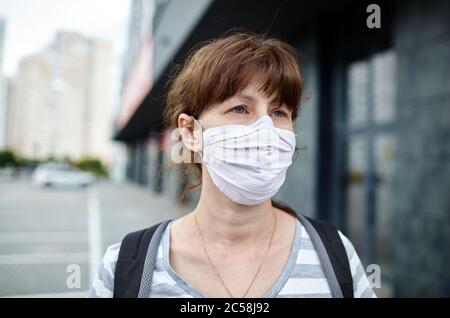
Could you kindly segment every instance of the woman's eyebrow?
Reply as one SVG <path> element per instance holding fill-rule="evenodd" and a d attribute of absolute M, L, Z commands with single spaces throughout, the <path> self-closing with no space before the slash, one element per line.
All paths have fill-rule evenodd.
<path fill-rule="evenodd" d="M 235 98 L 238 98 L 243 99 L 254 103 L 258 100 L 254 96 L 245 94 L 239 94 L 241 95 L 236 95 Z M 284 108 L 288 110 L 290 110 L 290 108 L 286 105 L 283 103 L 282 105 L 278 105 L 273 101 L 269 104 L 273 107 L 271 108 L 275 108 L 279 107 Z"/>
<path fill-rule="evenodd" d="M 241 94 L 236 96 L 238 98 L 244 99 L 249 101 L 254 102 L 256 101 L 256 98 L 252 97 L 254 96 L 244 94 Z"/>

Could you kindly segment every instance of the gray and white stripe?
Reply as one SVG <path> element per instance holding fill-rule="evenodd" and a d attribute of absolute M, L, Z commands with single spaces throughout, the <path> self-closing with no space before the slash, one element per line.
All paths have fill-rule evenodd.
<path fill-rule="evenodd" d="M 330 289 L 317 253 L 307 232 L 301 222 L 297 221 L 297 227 L 292 250 L 284 270 L 279 279 L 265 297 L 294 298 L 328 298 L 332 297 Z M 165 230 L 158 248 L 158 254 L 151 284 L 150 298 L 167 298 L 173 297 L 180 298 L 205 297 L 202 293 L 194 288 L 174 271 L 169 262 L 169 251 L 171 222 Z M 108 247 L 90 291 L 88 297 L 102 297 L 109 298 L 113 296 L 114 282 L 114 271 L 120 247 L 120 243 Z M 345 235 L 339 232 L 349 259 L 353 282 L 354 294 L 355 298 L 375 298 L 375 294 L 371 288 L 362 264 L 352 244 Z"/>

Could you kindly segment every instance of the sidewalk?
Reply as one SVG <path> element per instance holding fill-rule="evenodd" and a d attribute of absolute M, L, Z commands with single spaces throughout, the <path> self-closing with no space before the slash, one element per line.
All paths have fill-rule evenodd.
<path fill-rule="evenodd" d="M 127 233 L 147 227 L 165 219 L 177 217 L 182 215 L 181 209 L 168 198 L 152 193 L 151 189 L 128 184 L 99 183 L 97 186 L 86 189 L 71 188 L 35 188 L 25 179 L 1 180 L 0 188 L 0 297 L 85 297 L 105 250 L 109 245 L 120 242 Z M 73 265 L 78 266 L 80 274 L 80 287 L 69 288 L 67 281 L 70 274 L 69 267 Z"/>
<path fill-rule="evenodd" d="M 98 185 L 98 196 L 100 204 L 102 232 L 102 241 L 103 249 L 106 250 L 107 246 L 120 242 L 127 233 L 145 228 L 164 220 L 177 218 L 183 215 L 182 209 L 178 207 L 176 203 L 163 196 L 154 193 L 151 189 L 131 184 L 115 184 L 109 183 Z"/>

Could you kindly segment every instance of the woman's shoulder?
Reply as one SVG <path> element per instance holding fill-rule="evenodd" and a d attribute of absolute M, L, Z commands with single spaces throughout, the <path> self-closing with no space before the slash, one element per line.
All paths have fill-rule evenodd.
<path fill-rule="evenodd" d="M 354 295 L 355 298 L 376 298 L 377 296 L 373 290 L 369 280 L 365 269 L 352 243 L 349 238 L 343 234 L 339 229 L 338 231 L 339 235 L 346 251 L 353 279 Z"/>
<path fill-rule="evenodd" d="M 367 276 L 366 272 L 362 263 L 357 253 L 353 244 L 349 238 L 337 227 L 333 226 L 336 230 L 341 240 L 345 250 L 349 264 L 353 283 L 354 296 L 357 298 L 375 298 L 376 296 L 371 286 Z M 302 240 L 307 239 L 311 239 L 302 222 L 298 222 L 301 226 L 302 230 Z M 323 223 L 330 224 L 330 223 L 319 221 Z"/>
<path fill-rule="evenodd" d="M 119 254 L 121 243 L 119 242 L 108 247 L 102 259 L 95 276 L 90 289 L 88 293 L 88 298 L 112 298 L 114 289 L 114 277 L 115 269 L 117 261 Z"/>
<path fill-rule="evenodd" d="M 116 262 L 117 262 L 118 257 L 121 245 L 121 242 L 118 242 L 107 247 L 106 251 L 103 257 L 102 262 L 103 264 L 107 264 L 110 269 L 114 272 Z"/>

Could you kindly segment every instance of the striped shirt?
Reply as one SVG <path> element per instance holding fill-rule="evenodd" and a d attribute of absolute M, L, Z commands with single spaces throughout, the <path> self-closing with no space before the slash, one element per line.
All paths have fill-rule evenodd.
<path fill-rule="evenodd" d="M 287 262 L 278 279 L 272 287 L 263 297 L 274 298 L 298 298 L 302 297 L 317 298 L 328 298 L 332 297 L 330 289 L 318 256 L 309 235 L 299 220 L 297 220 L 294 239 Z M 158 250 L 158 255 L 153 276 L 150 298 L 165 298 L 170 297 L 199 298 L 206 296 L 193 287 L 173 270 L 169 260 L 170 233 L 172 220 L 164 231 Z M 115 267 L 120 249 L 120 242 L 108 247 L 89 292 L 88 297 L 110 298 L 113 296 Z M 372 289 L 360 260 L 351 242 L 339 231 L 340 236 L 346 250 L 353 279 L 354 298 L 375 298 L 376 296 Z"/>

